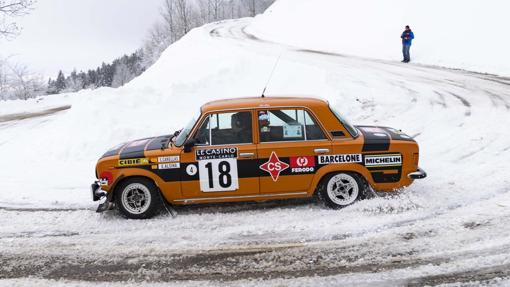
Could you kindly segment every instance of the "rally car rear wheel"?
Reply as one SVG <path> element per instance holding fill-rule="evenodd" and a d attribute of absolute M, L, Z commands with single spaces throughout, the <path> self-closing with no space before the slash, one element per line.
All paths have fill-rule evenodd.
<path fill-rule="evenodd" d="M 132 219 L 144 219 L 152 217 L 158 213 L 162 205 L 161 196 L 158 189 L 152 181 L 144 178 L 133 178 L 125 181 L 118 187 L 115 196 L 115 202 L 118 209 L 123 216 Z"/>
<path fill-rule="evenodd" d="M 326 205 L 331 208 L 338 209 L 352 204 L 356 201 L 363 198 L 365 193 L 365 185 L 363 179 L 355 173 L 336 173 L 328 176 L 322 181 L 319 187 L 319 195 Z"/>

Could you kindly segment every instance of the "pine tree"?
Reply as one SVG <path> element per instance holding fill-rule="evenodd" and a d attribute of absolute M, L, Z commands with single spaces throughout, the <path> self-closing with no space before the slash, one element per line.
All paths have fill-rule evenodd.
<path fill-rule="evenodd" d="M 62 71 L 60 70 L 57 77 L 55 84 L 55 92 L 58 93 L 59 93 L 66 89 L 66 80 L 64 75 Z"/>

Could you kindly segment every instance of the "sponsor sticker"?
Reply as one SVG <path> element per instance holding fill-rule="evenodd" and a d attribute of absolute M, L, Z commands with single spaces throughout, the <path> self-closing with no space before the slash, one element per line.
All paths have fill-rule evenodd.
<path fill-rule="evenodd" d="M 158 169 L 176 169 L 180 168 L 180 163 L 166 163 L 162 164 L 158 164 Z"/>
<path fill-rule="evenodd" d="M 237 159 L 238 149 L 235 147 L 230 147 L 228 148 L 217 148 L 197 150 L 195 155 L 198 162 L 198 171 L 200 183 L 200 188 L 202 192 L 217 192 L 238 190 L 239 186 Z"/>
<path fill-rule="evenodd" d="M 289 168 L 289 164 L 288 164 L 284 162 L 280 161 L 276 153 L 273 151 L 268 161 L 261 165 L 260 164 L 260 169 L 261 169 L 269 173 L 274 181 L 276 182 L 278 180 L 280 173 L 288 168 Z"/>
<path fill-rule="evenodd" d="M 283 128 L 283 138 L 301 138 L 303 137 L 302 130 L 302 126 L 300 125 L 284 125 Z"/>
<path fill-rule="evenodd" d="M 369 167 L 372 166 L 401 166 L 402 164 L 402 156 L 399 154 L 390 154 L 388 155 L 365 155 L 365 166 Z"/>
<path fill-rule="evenodd" d="M 129 166 L 148 165 L 150 164 L 149 159 L 145 158 L 138 158 L 134 159 L 123 159 L 118 161 L 118 166 L 124 167 Z"/>
<path fill-rule="evenodd" d="M 290 157 L 290 162 L 291 172 L 296 173 L 301 173 L 314 172 L 315 170 L 315 157 L 313 156 L 300 156 L 296 157 Z"/>
<path fill-rule="evenodd" d="M 321 164 L 333 164 L 354 163 L 362 163 L 362 155 L 360 154 L 339 154 L 335 155 L 324 155 L 318 156 L 318 163 Z"/>
<path fill-rule="evenodd" d="M 217 159 L 234 158 L 237 158 L 237 155 L 238 149 L 234 147 L 230 148 L 225 148 L 205 149 L 197 150 L 196 153 L 196 160 L 198 161 L 202 160 Z"/>
<path fill-rule="evenodd" d="M 158 157 L 158 159 L 157 161 L 161 163 L 174 162 L 179 162 L 180 160 L 180 156 L 165 156 L 163 157 Z"/>

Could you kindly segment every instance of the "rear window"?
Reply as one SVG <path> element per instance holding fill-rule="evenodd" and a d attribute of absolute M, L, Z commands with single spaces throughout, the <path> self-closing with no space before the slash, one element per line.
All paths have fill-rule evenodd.
<path fill-rule="evenodd" d="M 330 109 L 343 126 L 344 126 L 353 138 L 354 138 L 358 137 L 359 133 L 357 129 L 346 120 L 345 119 L 336 109 L 331 106 L 330 105 Z"/>

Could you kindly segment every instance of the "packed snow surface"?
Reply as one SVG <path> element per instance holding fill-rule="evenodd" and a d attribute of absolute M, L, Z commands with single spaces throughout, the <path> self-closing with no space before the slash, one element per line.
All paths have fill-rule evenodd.
<path fill-rule="evenodd" d="M 493 0 L 489 1 L 479 0 L 393 0 L 389 1 L 371 0 L 279 0 L 262 15 L 257 17 L 256 22 L 247 30 L 261 38 L 304 48 L 379 59 L 402 60 L 400 36 L 406 25 L 410 25 L 415 34 L 411 52 L 413 62 L 437 65 L 510 76 L 510 40 L 508 36 L 510 1 L 504 0 Z"/>
<path fill-rule="evenodd" d="M 190 286 L 206 283 L 220 285 L 217 280 L 228 280 L 232 285 L 270 286 L 279 284 L 298 285 L 380 284 L 397 285 L 456 283 L 506 285 L 510 276 L 510 167 L 510 79 L 428 66 L 342 56 L 262 40 L 249 33 L 251 18 L 212 24 L 194 30 L 167 50 L 156 64 L 139 78 L 121 89 L 101 89 L 22 102 L 0 103 L 0 157 L 2 161 L 0 204 L 0 278 L 33 277 L 7 280 L 4 284 L 54 284 L 54 280 L 121 281 L 127 279 L 157 281 L 192 280 Z M 170 133 L 183 126 L 202 104 L 212 99 L 260 95 L 275 61 L 282 55 L 268 88 L 267 95 L 311 95 L 327 99 L 355 124 L 394 126 L 415 137 L 420 145 L 421 165 L 429 174 L 428 178 L 390 196 L 363 201 L 339 211 L 329 210 L 314 202 L 214 205 L 201 207 L 179 208 L 177 218 L 164 216 L 148 221 L 123 220 L 114 212 L 95 214 L 88 187 L 94 178 L 94 165 L 98 157 L 110 147 L 127 140 Z M 68 105 L 70 109 L 18 120 L 14 118 Z"/>

